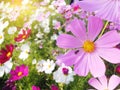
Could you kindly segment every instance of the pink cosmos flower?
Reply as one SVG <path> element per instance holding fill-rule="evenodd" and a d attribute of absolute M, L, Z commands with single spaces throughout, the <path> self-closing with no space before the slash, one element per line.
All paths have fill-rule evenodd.
<path fill-rule="evenodd" d="M 29 66 L 22 65 L 20 66 L 16 66 L 16 69 L 15 70 L 11 70 L 10 74 L 11 74 L 10 80 L 14 81 L 19 80 L 25 76 L 28 76 L 28 70 L 29 72 L 28 67 Z"/>
<path fill-rule="evenodd" d="M 32 90 L 42 90 L 37 86 L 33 85 L 32 88 Z"/>
<path fill-rule="evenodd" d="M 79 3 L 80 7 L 87 11 L 94 12 L 95 12 L 96 16 L 100 17 L 100 18 L 113 22 L 117 23 L 116 22 L 120 23 L 120 0 L 84 0 L 82 1 L 77 2 Z"/>
<path fill-rule="evenodd" d="M 101 32 L 103 25 L 102 19 L 92 16 L 88 18 L 88 27 L 86 31 L 85 26 L 81 20 L 77 19 L 72 20 L 69 26 L 70 26 L 71 29 L 70 29 L 73 35 L 65 34 L 60 34 L 62 35 L 58 36 L 57 43 L 58 46 L 65 49 L 73 49 L 69 51 L 65 55 L 61 55 L 57 57 L 57 63 L 61 65 L 61 63 L 64 63 L 69 66 L 74 65 L 74 69 L 75 73 L 81 76 L 86 76 L 90 70 L 91 74 L 95 77 L 98 77 L 104 75 L 106 70 L 105 65 L 102 59 L 103 58 L 107 61 L 111 63 L 120 63 L 120 59 L 119 54 L 120 56 L 120 50 L 114 47 L 120 42 L 120 35 L 116 32 L 118 31 L 112 31 L 105 33 L 102 37 L 98 38 L 97 37 L 100 32 Z M 112 38 L 113 37 L 115 38 Z"/>
<path fill-rule="evenodd" d="M 22 30 L 22 33 L 18 35 L 15 39 L 16 42 L 19 42 L 26 39 L 30 36 L 31 32 L 31 30 L 29 29 L 27 30 Z"/>
<path fill-rule="evenodd" d="M 88 82 L 89 84 L 98 90 L 117 90 L 115 89 L 120 83 L 120 77 L 116 76 L 117 75 L 112 75 L 109 80 L 109 82 L 106 77 L 106 76 L 99 77 L 98 79 L 94 78 L 91 78 Z"/>
<path fill-rule="evenodd" d="M 14 49 L 14 45 L 10 44 L 8 45 L 6 45 L 6 49 L 4 49 L 0 50 L 0 64 L 2 64 L 9 60 L 12 56 L 12 54 Z"/>

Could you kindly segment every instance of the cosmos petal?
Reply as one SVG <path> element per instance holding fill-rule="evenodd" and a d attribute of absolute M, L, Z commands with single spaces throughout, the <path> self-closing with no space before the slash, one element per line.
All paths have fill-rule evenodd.
<path fill-rule="evenodd" d="M 110 31 L 106 33 L 101 37 L 95 41 L 96 46 L 99 47 L 114 47 L 118 44 L 120 43 L 120 35 L 116 32 L 118 31 Z M 114 37 L 114 38 L 113 39 L 113 37 Z"/>
<path fill-rule="evenodd" d="M 107 61 L 114 64 L 120 63 L 120 55 L 119 57 L 120 53 L 120 50 L 116 48 L 99 48 L 97 51 L 100 57 L 101 57 Z"/>
<path fill-rule="evenodd" d="M 93 76 L 96 77 L 100 77 L 104 75 L 105 75 L 106 68 L 104 63 L 102 59 L 99 57 L 97 53 L 92 53 L 90 54 L 89 55 L 89 59 L 88 57 L 89 61 L 89 63 L 88 61 L 89 65 L 90 71 Z"/>
<path fill-rule="evenodd" d="M 90 39 L 92 41 L 96 40 L 95 39 L 99 34 L 102 30 L 103 26 L 103 23 L 101 19 L 97 17 L 93 16 L 90 16 L 88 19 L 88 39 Z"/>
<path fill-rule="evenodd" d="M 112 75 L 110 79 L 109 80 L 108 89 L 113 90 L 120 84 L 120 77 L 116 76 L 117 75 Z"/>
<path fill-rule="evenodd" d="M 79 41 L 81 40 L 79 40 L 73 36 L 71 35 L 66 34 L 62 34 L 58 36 L 57 41 L 57 45 L 62 48 L 77 48 L 82 46 L 81 42 Z"/>

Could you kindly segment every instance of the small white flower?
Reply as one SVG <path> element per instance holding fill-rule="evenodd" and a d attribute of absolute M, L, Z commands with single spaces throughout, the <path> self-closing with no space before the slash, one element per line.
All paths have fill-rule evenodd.
<path fill-rule="evenodd" d="M 37 39 L 38 38 L 43 38 L 43 33 L 39 32 L 36 34 Z"/>
<path fill-rule="evenodd" d="M 27 52 L 21 52 L 19 56 L 19 58 L 23 60 L 23 61 L 27 59 L 29 55 Z"/>
<path fill-rule="evenodd" d="M 9 22 L 7 21 L 3 23 L 3 21 L 0 21 L 0 32 L 4 32 L 3 31 L 9 24 Z"/>
<path fill-rule="evenodd" d="M 45 71 L 46 74 L 51 74 L 55 67 L 55 64 L 53 60 L 50 61 L 49 58 L 43 65 L 45 66 L 43 67 Z"/>
<path fill-rule="evenodd" d="M 2 65 L 0 67 L 0 76 L 1 78 L 4 74 L 5 72 L 7 74 L 11 71 L 13 64 L 11 59 L 9 60 Z"/>
<path fill-rule="evenodd" d="M 58 36 L 57 34 L 53 34 L 53 36 L 51 36 L 51 40 L 56 40 Z"/>
<path fill-rule="evenodd" d="M 17 28 L 13 26 L 14 27 L 10 27 L 8 30 L 8 34 L 14 34 L 17 30 Z"/>
<path fill-rule="evenodd" d="M 45 60 L 41 60 L 37 62 L 39 63 L 36 64 L 36 68 L 38 72 L 43 72 L 44 70 L 44 66 Z"/>
<path fill-rule="evenodd" d="M 49 24 L 50 20 L 47 18 L 48 19 L 44 19 L 40 25 L 42 25 L 40 26 L 44 28 L 49 27 Z"/>
<path fill-rule="evenodd" d="M 20 49 L 21 49 L 22 52 L 20 53 L 19 58 L 23 60 L 27 59 L 29 55 L 30 49 L 30 44 L 28 43 L 24 44 L 23 44 Z"/>
<path fill-rule="evenodd" d="M 2 44 L 4 40 L 4 33 L 2 32 L 0 32 L 0 44 Z"/>
<path fill-rule="evenodd" d="M 37 63 L 36 59 L 33 59 L 32 64 L 36 64 Z"/>
<path fill-rule="evenodd" d="M 47 28 L 44 28 L 44 33 L 49 33 L 50 32 L 50 28 L 49 27 L 45 27 Z"/>
<path fill-rule="evenodd" d="M 56 9 L 53 5 L 49 5 L 48 7 L 53 10 L 57 10 Z"/>
<path fill-rule="evenodd" d="M 53 73 L 53 79 L 58 83 L 63 83 L 68 84 L 75 79 L 72 77 L 75 75 L 74 72 L 73 72 L 71 67 L 67 66 L 66 67 L 63 63 L 62 66 L 58 68 L 58 70 Z"/>
<path fill-rule="evenodd" d="M 30 43 L 26 43 L 21 46 L 21 51 L 25 52 L 29 52 L 30 50 Z"/>

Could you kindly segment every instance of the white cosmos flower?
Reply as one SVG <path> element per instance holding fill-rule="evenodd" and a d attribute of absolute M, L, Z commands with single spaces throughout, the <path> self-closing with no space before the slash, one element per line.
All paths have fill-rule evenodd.
<path fill-rule="evenodd" d="M 8 30 L 8 34 L 14 34 L 17 30 L 17 28 L 13 26 L 14 27 L 10 27 Z"/>
<path fill-rule="evenodd" d="M 27 52 L 21 52 L 19 56 L 19 58 L 23 60 L 23 61 L 27 59 L 29 55 Z"/>
<path fill-rule="evenodd" d="M 72 77 L 75 75 L 74 72 L 73 72 L 71 67 L 67 66 L 66 67 L 63 63 L 62 66 L 59 67 L 58 70 L 53 73 L 53 79 L 58 83 L 63 83 L 68 84 L 75 79 Z"/>
<path fill-rule="evenodd" d="M 21 49 L 22 52 L 20 53 L 19 58 L 23 60 L 23 61 L 27 59 L 29 55 L 30 49 L 30 44 L 28 43 L 24 44 L 23 44 L 20 49 Z"/>
<path fill-rule="evenodd" d="M 4 40 L 4 33 L 2 32 L 0 32 L 0 44 L 2 44 Z"/>
<path fill-rule="evenodd" d="M 26 43 L 22 45 L 20 49 L 22 50 L 20 51 L 27 52 L 25 51 L 29 52 L 30 50 L 30 43 Z"/>
<path fill-rule="evenodd" d="M 43 72 L 45 68 L 44 67 L 45 60 L 41 60 L 37 62 L 39 63 L 36 64 L 36 68 L 38 72 Z"/>
<path fill-rule="evenodd" d="M 44 64 L 43 62 L 43 66 L 45 67 L 43 67 L 46 74 L 51 74 L 55 67 L 55 64 L 53 60 L 50 61 L 48 58 L 47 62 L 46 60 Z"/>
<path fill-rule="evenodd" d="M 4 32 L 3 31 L 9 24 L 9 22 L 7 21 L 3 23 L 4 22 L 0 20 L 0 32 Z"/>
<path fill-rule="evenodd" d="M 1 78 L 4 74 L 4 73 L 8 74 L 11 70 L 13 65 L 12 60 L 11 58 L 10 60 L 9 60 L 2 65 L 0 67 L 0 76 Z"/>

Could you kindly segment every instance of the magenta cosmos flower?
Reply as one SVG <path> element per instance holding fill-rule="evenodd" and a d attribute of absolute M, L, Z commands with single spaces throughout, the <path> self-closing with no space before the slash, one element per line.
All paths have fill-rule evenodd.
<path fill-rule="evenodd" d="M 22 65 L 20 66 L 16 66 L 15 70 L 11 70 L 10 74 L 11 74 L 10 80 L 14 81 L 19 80 L 25 76 L 28 76 L 28 70 L 29 72 L 28 67 L 29 66 Z"/>
<path fill-rule="evenodd" d="M 120 0 L 82 0 L 84 1 L 79 1 L 79 4 L 81 8 L 87 11 L 93 12 L 94 11 L 96 15 L 97 16 L 101 17 L 103 19 L 114 22 L 117 23 L 115 22 L 120 23 Z"/>
<path fill-rule="evenodd" d="M 98 77 L 104 75 L 106 70 L 104 63 L 102 59 L 103 58 L 107 61 L 111 63 L 120 63 L 120 59 L 119 54 L 120 56 L 120 50 L 114 47 L 119 43 L 120 43 L 120 35 L 116 32 L 118 31 L 111 31 L 106 33 L 101 37 L 97 39 L 97 37 L 101 30 L 103 26 L 102 20 L 96 17 L 92 16 L 88 18 L 88 27 L 86 31 L 85 26 L 81 20 L 75 19 L 71 21 L 70 26 L 71 29 L 70 29 L 73 34 L 74 35 L 65 34 L 61 34 L 57 39 L 57 45 L 62 48 L 67 49 L 73 49 L 64 55 L 61 55 L 57 57 L 57 63 L 59 64 L 64 63 L 69 66 L 74 65 L 74 70 L 76 73 L 77 74 L 81 76 L 86 76 L 90 70 L 91 74 L 95 77 Z"/>
<path fill-rule="evenodd" d="M 116 76 L 117 75 L 112 75 L 109 80 L 108 82 L 108 78 L 107 80 L 106 76 L 99 77 L 98 79 L 94 78 L 92 78 L 87 82 L 96 89 L 99 90 L 117 90 L 115 89 L 120 83 L 120 77 Z"/>
<path fill-rule="evenodd" d="M 42 90 L 37 86 L 33 85 L 32 88 L 32 90 Z"/>
<path fill-rule="evenodd" d="M 0 64 L 2 64 L 9 60 L 12 56 L 13 51 L 14 49 L 14 45 L 12 44 L 8 44 L 10 45 L 6 45 L 6 49 L 4 49 L 0 50 Z"/>
<path fill-rule="evenodd" d="M 15 41 L 18 42 L 25 40 L 29 37 L 31 33 L 31 29 L 27 29 L 29 30 L 22 30 L 22 33 L 21 33 L 17 35 L 19 36 L 15 37 Z"/>

